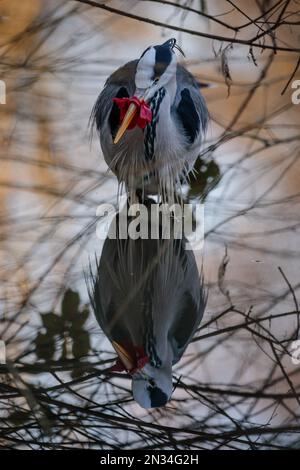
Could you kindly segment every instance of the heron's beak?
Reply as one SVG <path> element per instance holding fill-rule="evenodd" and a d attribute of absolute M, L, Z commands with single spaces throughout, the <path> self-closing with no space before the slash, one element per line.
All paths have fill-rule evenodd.
<path fill-rule="evenodd" d="M 121 361 L 126 369 L 127 370 L 132 370 L 134 367 L 134 361 L 132 357 L 130 355 L 124 348 L 124 347 L 114 341 L 112 341 L 112 344 Z"/>
<path fill-rule="evenodd" d="M 117 144 L 129 126 L 137 111 L 137 106 L 133 103 L 131 103 L 125 115 L 120 127 L 119 128 L 116 135 L 114 140 L 114 144 Z"/>
<path fill-rule="evenodd" d="M 130 124 L 138 111 L 138 103 L 131 102 L 124 117 L 120 126 L 114 139 L 114 144 L 117 144 L 124 134 L 130 125 Z M 149 92 L 151 91 L 151 87 L 149 87 L 143 95 L 137 97 L 140 102 L 144 102 L 147 103 L 147 101 L 149 97 Z"/>

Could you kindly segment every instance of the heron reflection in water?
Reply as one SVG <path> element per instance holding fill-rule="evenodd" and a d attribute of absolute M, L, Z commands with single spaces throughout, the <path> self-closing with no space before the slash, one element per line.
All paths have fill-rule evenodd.
<path fill-rule="evenodd" d="M 130 239 L 121 239 L 119 235 L 119 213 L 111 223 L 117 227 L 117 235 L 115 239 L 106 238 L 100 260 L 96 264 L 95 270 L 91 269 L 91 280 L 88 287 L 91 303 L 99 325 L 114 347 L 118 357 L 114 370 L 125 370 L 132 377 L 132 390 L 135 401 L 144 408 L 152 408 L 165 406 L 171 397 L 173 387 L 172 382 L 172 366 L 179 361 L 198 327 L 204 312 L 206 300 L 202 277 L 198 271 L 193 251 L 186 249 L 187 240 L 183 235 L 176 239 L 173 235 L 164 240 L 160 226 L 158 239 Z M 127 228 L 134 218 L 129 217 L 125 219 Z M 148 198 L 148 213 L 152 202 Z"/>

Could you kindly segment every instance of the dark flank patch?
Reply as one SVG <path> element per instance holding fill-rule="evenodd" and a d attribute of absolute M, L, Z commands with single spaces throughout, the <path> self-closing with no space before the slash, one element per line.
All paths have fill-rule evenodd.
<path fill-rule="evenodd" d="M 168 397 L 167 396 L 160 388 L 156 387 L 148 387 L 148 390 L 150 394 L 151 406 L 152 407 L 160 407 L 166 405 L 168 401 Z"/>
<path fill-rule="evenodd" d="M 177 111 L 186 134 L 189 139 L 190 143 L 193 143 L 200 129 L 200 120 L 193 101 L 190 94 L 189 90 L 186 88 L 181 91 L 181 99 L 178 106 Z"/>
<path fill-rule="evenodd" d="M 163 74 L 170 63 L 172 58 L 172 53 L 169 45 L 163 45 L 159 46 L 153 46 L 156 51 L 155 63 L 153 79 L 157 77 L 159 77 Z"/>
<path fill-rule="evenodd" d="M 120 121 L 120 113 L 119 108 L 116 103 L 113 103 L 111 111 L 109 117 L 109 124 L 111 131 L 112 138 L 114 139 L 115 136 L 119 127 Z M 126 88 L 125 87 L 121 87 L 118 91 L 116 98 L 118 98 L 129 97 L 129 95 Z M 98 126 L 97 122 L 96 120 L 97 128 Z"/>

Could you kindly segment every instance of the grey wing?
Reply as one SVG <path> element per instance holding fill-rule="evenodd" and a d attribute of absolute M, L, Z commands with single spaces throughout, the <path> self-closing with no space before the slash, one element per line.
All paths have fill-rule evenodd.
<path fill-rule="evenodd" d="M 86 276 L 86 280 L 89 298 L 96 318 L 104 334 L 111 340 L 121 343 L 127 342 L 130 336 L 128 331 L 122 320 L 122 318 L 119 314 L 119 310 L 120 304 L 115 300 L 116 294 L 114 288 L 114 281 L 112 278 L 111 266 L 114 266 L 114 261 L 117 255 L 116 246 L 113 240 L 106 239 L 103 249 L 104 256 L 102 255 L 100 260 L 96 260 L 96 266 L 94 271 L 90 265 L 89 276 Z"/>
<path fill-rule="evenodd" d="M 119 125 L 119 109 L 115 103 L 113 103 L 113 98 L 118 97 L 128 97 L 133 95 L 135 90 L 135 82 L 134 80 L 137 60 L 129 62 L 117 70 L 109 77 L 92 110 L 90 121 L 92 127 L 95 125 L 99 133 L 107 123 L 109 125 L 111 134 L 112 134 L 113 138 Z"/>
<path fill-rule="evenodd" d="M 209 114 L 204 99 L 200 91 L 198 83 L 191 73 L 186 70 L 183 66 L 178 65 L 177 70 L 177 92 L 174 107 L 175 111 L 177 114 L 177 118 L 183 128 L 183 129 L 190 144 L 193 144 L 198 138 L 201 142 L 203 136 L 206 132 Z"/>
<path fill-rule="evenodd" d="M 177 363 L 180 359 L 191 340 L 199 325 L 203 316 L 207 300 L 207 295 L 204 287 L 203 274 L 199 276 L 198 271 L 194 257 L 191 252 L 187 252 L 186 282 L 187 287 L 189 288 L 184 291 L 176 313 L 176 319 L 170 331 L 170 336 L 172 348 L 174 356 L 173 364 Z"/>

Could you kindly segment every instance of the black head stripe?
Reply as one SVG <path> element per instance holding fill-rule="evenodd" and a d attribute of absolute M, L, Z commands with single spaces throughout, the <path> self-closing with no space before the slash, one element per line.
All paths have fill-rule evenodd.
<path fill-rule="evenodd" d="M 145 55 L 148 50 L 150 50 L 151 46 L 149 46 L 149 47 L 145 49 L 140 58 L 140 59 Z"/>
<path fill-rule="evenodd" d="M 149 387 L 148 390 L 150 394 L 151 406 L 152 407 L 159 407 L 164 406 L 166 405 L 168 401 L 168 397 L 167 396 L 160 388 L 156 387 Z"/>
<path fill-rule="evenodd" d="M 155 63 L 154 72 L 154 76 L 153 78 L 161 76 L 171 62 L 172 58 L 172 52 L 169 46 L 170 45 L 163 45 L 159 46 L 155 46 L 154 48 L 156 51 Z"/>

